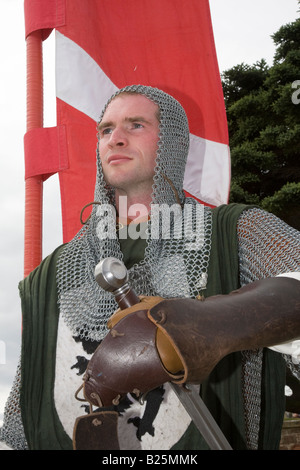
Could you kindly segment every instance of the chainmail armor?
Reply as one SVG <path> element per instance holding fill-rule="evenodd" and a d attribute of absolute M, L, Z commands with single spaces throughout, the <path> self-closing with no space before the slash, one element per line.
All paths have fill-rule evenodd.
<path fill-rule="evenodd" d="M 211 237 L 211 211 L 205 208 L 192 199 L 186 199 L 182 190 L 184 172 L 189 146 L 189 129 L 185 112 L 177 100 L 156 88 L 137 85 L 127 87 L 117 92 L 109 101 L 101 114 L 100 121 L 109 103 L 121 93 L 141 93 L 158 105 L 160 113 L 160 130 L 152 197 L 153 211 L 159 207 L 165 209 L 165 214 L 170 211 L 170 207 L 175 207 L 171 214 L 170 233 L 168 239 L 163 232 L 164 227 L 152 213 L 147 230 L 147 244 L 144 260 L 129 269 L 129 280 L 138 294 L 149 295 L 160 295 L 164 297 L 196 297 L 204 287 L 209 260 Z M 116 231 L 116 213 L 114 205 L 114 191 L 104 180 L 99 153 L 97 149 L 97 178 L 94 199 L 102 204 L 95 204 L 87 224 L 67 246 L 60 259 L 57 274 L 60 310 L 74 334 L 81 337 L 99 341 L 107 334 L 106 324 L 108 319 L 117 308 L 113 295 L 100 288 L 94 278 L 94 268 L 101 259 L 111 256 L 123 259 Z M 198 241 L 193 242 L 192 233 L 197 229 Z M 176 231 L 180 231 L 185 235 L 177 237 Z M 154 229 L 158 230 L 154 238 L 153 234 Z M 190 232 L 186 233 L 189 225 Z M 194 256 L 190 256 L 192 249 Z"/>
<path fill-rule="evenodd" d="M 17 370 L 15 378 L 8 398 L 5 406 L 4 413 L 4 424 L 2 428 L 0 428 L 0 443 L 3 442 L 8 446 L 15 450 L 27 450 L 27 444 L 23 428 L 20 406 L 20 394 L 21 374 L 20 365 L 19 363 Z"/>
<path fill-rule="evenodd" d="M 138 294 L 168 297 L 195 297 L 205 288 L 211 241 L 212 223 L 211 210 L 190 199 L 185 199 L 182 189 L 184 172 L 189 144 L 189 131 L 185 112 L 175 99 L 155 88 L 134 85 L 119 91 L 111 99 L 123 92 L 141 93 L 159 105 L 160 113 L 160 132 L 152 198 L 153 207 L 159 206 L 174 207 L 171 218 L 170 238 L 165 237 L 164 227 L 159 225 L 158 236 L 153 236 L 155 220 L 153 212 L 147 227 L 147 244 L 144 260 L 129 269 L 129 280 Z M 93 210 L 88 221 L 74 238 L 64 249 L 58 262 L 57 277 L 60 310 L 74 335 L 98 341 L 105 336 L 107 320 L 117 308 L 113 295 L 102 290 L 94 280 L 94 268 L 101 259 L 112 256 L 122 259 L 116 226 L 116 215 L 114 205 L 114 190 L 105 183 L 97 149 L 97 176 Z M 299 271 L 299 233 L 275 217 L 259 209 L 250 209 L 241 215 L 238 225 L 238 235 L 241 285 L 265 277 L 289 271 Z M 259 425 L 262 351 L 245 351 L 243 360 L 245 409 L 247 442 L 250 449 L 257 448 Z M 8 444 L 15 448 L 19 447 L 20 407 L 16 404 L 6 415 L 1 437 L 6 439 L 11 428 Z M 19 393 L 19 384 L 16 380 L 11 396 L 17 397 Z M 270 240 L 276 240 L 277 250 L 270 244 Z M 196 230 L 200 232 L 200 237 L 192 238 Z M 181 229 L 184 236 L 177 236 Z M 100 117 L 100 122 L 105 111 L 105 107 Z"/>
<path fill-rule="evenodd" d="M 275 276 L 282 273 L 300 271 L 299 250 L 299 232 L 275 216 L 259 209 L 250 209 L 240 216 L 238 225 L 240 272 L 240 280 L 241 286 L 262 278 Z M 262 350 L 243 352 L 243 383 L 245 406 L 246 434 L 249 449 L 257 449 L 260 420 L 261 386 L 261 371 L 263 356 Z M 292 363 L 290 356 L 283 356 L 294 375 L 300 380 L 300 368 Z"/>

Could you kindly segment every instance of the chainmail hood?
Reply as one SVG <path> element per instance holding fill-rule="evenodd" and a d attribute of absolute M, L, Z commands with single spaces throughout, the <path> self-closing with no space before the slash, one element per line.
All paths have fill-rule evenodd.
<path fill-rule="evenodd" d="M 185 197 L 183 190 L 183 178 L 189 146 L 189 128 L 185 111 L 177 100 L 159 89 L 140 85 L 131 85 L 120 90 L 112 96 L 105 106 L 100 116 L 100 122 L 109 103 L 122 93 L 140 93 L 158 105 L 160 118 L 158 147 L 152 197 L 152 208 L 163 208 L 168 212 L 171 206 L 176 208 L 171 215 L 171 235 L 163 236 L 165 228 L 161 222 L 153 237 L 154 226 L 152 209 L 150 220 L 146 227 L 145 236 L 147 243 L 144 260 L 129 270 L 129 280 L 139 295 L 161 295 L 165 297 L 178 296 L 194 297 L 203 286 L 208 265 L 208 254 L 210 247 L 211 213 L 193 200 Z M 105 182 L 98 148 L 97 151 L 97 173 L 93 208 L 89 220 L 63 251 L 59 261 L 57 278 L 60 310 L 65 320 L 75 334 L 87 339 L 100 340 L 106 333 L 106 322 L 117 307 L 112 295 L 99 287 L 94 278 L 94 268 L 101 259 L 112 256 L 122 259 L 123 255 L 120 248 L 116 226 L 116 212 L 114 202 L 114 189 Z M 191 242 L 197 228 L 197 256 L 190 257 Z M 190 264 L 187 269 L 186 262 Z"/>
<path fill-rule="evenodd" d="M 148 87 L 140 85 L 133 85 L 124 88 L 115 93 L 107 102 L 100 116 L 100 123 L 106 110 L 111 101 L 123 93 L 135 93 L 143 95 L 158 105 L 160 117 L 160 130 L 156 163 L 156 173 L 154 179 L 152 199 L 153 203 L 162 204 L 172 204 L 177 201 L 174 198 L 174 189 L 182 203 L 184 201 L 183 180 L 185 168 L 189 147 L 189 130 L 188 121 L 184 110 L 178 101 L 166 93 L 156 88 Z M 114 199 L 114 189 L 110 187 L 105 183 L 100 160 L 99 151 L 97 147 L 97 178 L 95 190 L 95 201 L 105 201 L 111 203 Z"/>

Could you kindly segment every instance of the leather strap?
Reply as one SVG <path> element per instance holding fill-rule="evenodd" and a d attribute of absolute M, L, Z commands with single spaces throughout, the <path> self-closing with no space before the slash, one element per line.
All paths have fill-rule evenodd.
<path fill-rule="evenodd" d="M 101 411 L 82 416 L 76 419 L 73 434 L 73 450 L 119 450 L 117 427 L 118 413 L 111 411 Z"/>
<path fill-rule="evenodd" d="M 156 347 L 156 336 L 157 326 L 147 318 L 147 311 L 137 311 L 120 320 L 110 331 L 96 350 L 88 365 L 84 379 L 84 386 L 83 390 L 85 399 L 93 405 L 105 407 L 118 404 L 122 397 L 128 393 L 135 393 L 138 397 L 168 381 L 173 378 L 163 366 Z"/>

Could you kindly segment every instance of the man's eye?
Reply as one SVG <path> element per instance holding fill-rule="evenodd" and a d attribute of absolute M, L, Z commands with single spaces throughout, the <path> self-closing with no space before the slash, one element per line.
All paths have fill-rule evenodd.
<path fill-rule="evenodd" d="M 105 128 L 101 130 L 101 134 L 103 135 L 106 135 L 111 134 L 112 130 L 111 128 Z"/>
<path fill-rule="evenodd" d="M 144 126 L 142 124 L 137 122 L 138 123 L 133 123 L 133 127 L 136 128 L 141 128 Z"/>

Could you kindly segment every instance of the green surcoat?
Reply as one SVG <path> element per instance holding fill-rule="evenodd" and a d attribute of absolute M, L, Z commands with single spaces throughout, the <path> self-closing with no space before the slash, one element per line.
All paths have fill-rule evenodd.
<path fill-rule="evenodd" d="M 57 450 L 72 449 L 72 443 L 62 426 L 55 408 L 54 391 L 56 343 L 59 315 L 57 302 L 56 269 L 58 256 L 63 247 L 59 247 L 53 254 L 49 256 L 19 285 L 23 316 L 22 355 L 21 408 L 25 434 L 30 449 Z M 235 353 L 228 356 L 221 361 L 201 388 L 204 400 L 234 449 L 246 449 L 242 384 L 242 368 L 241 353 Z M 219 207 L 213 210 L 213 222 L 212 243 L 206 295 L 225 294 L 239 287 L 238 243 L 236 230 L 238 217 L 247 206 L 232 204 Z M 260 448 L 267 449 L 277 449 L 279 445 L 284 411 L 285 364 L 280 355 L 270 350 L 265 350 L 262 379 L 262 402 Z M 146 241 L 142 239 L 134 240 L 120 240 L 125 262 L 128 268 L 143 258 Z M 184 435 L 173 448 L 191 450 L 208 448 L 192 422 Z"/>

